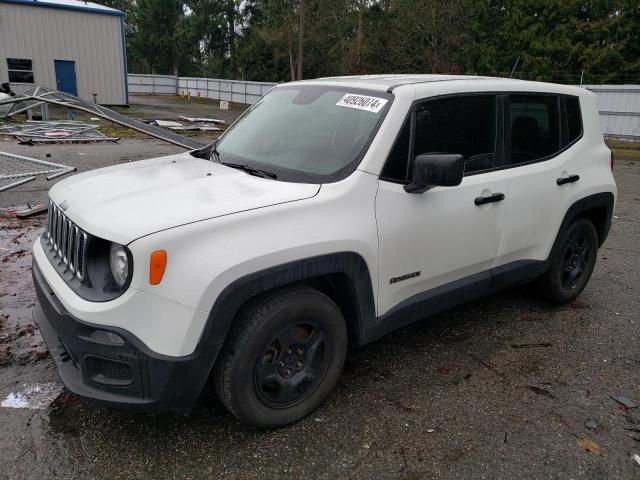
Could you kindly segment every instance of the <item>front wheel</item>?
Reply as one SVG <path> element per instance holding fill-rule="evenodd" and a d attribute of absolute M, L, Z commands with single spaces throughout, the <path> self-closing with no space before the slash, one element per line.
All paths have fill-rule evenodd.
<path fill-rule="evenodd" d="M 227 408 L 244 423 L 261 428 L 278 427 L 297 421 L 318 407 L 335 385 L 340 375 L 347 351 L 347 330 L 341 311 L 331 299 L 317 290 L 305 287 L 300 287 L 272 293 L 252 301 L 241 310 L 222 355 L 216 366 L 215 382 L 218 395 Z"/>
<path fill-rule="evenodd" d="M 539 280 L 539 285 L 545 297 L 555 303 L 562 304 L 572 301 L 580 294 L 587 284 L 595 266 L 598 248 L 598 237 L 593 223 L 587 219 L 582 218 L 573 222 L 562 235 L 557 251 L 553 255 L 549 270 Z"/>

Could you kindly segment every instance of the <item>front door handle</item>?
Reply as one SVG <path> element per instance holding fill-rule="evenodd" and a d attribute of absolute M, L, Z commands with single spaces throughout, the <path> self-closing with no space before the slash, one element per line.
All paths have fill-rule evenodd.
<path fill-rule="evenodd" d="M 562 185 L 576 182 L 580 179 L 579 175 L 574 174 L 567 177 L 562 177 L 557 179 L 557 185 Z"/>
<path fill-rule="evenodd" d="M 502 193 L 496 193 L 489 196 L 483 197 L 476 197 L 474 201 L 474 202 L 476 206 L 480 206 L 485 204 L 499 202 L 505 199 L 505 195 Z"/>

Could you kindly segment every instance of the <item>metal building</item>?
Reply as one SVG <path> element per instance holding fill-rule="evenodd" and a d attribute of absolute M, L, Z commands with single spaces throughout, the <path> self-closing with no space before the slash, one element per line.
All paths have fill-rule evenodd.
<path fill-rule="evenodd" d="M 590 85 L 585 87 L 597 95 L 601 126 L 604 135 L 624 140 L 640 140 L 640 85 Z"/>
<path fill-rule="evenodd" d="M 124 33 L 124 12 L 94 3 L 75 0 L 0 0 L 0 83 L 9 82 L 12 90 L 19 93 L 41 86 L 68 92 L 83 99 L 106 105 L 122 105 L 128 103 L 125 38 Z"/>

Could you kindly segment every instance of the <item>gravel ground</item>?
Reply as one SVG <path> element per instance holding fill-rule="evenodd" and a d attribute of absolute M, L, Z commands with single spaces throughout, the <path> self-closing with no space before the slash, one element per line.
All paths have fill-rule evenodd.
<path fill-rule="evenodd" d="M 640 274 L 640 169 L 636 162 L 618 159 L 615 173 L 620 193 L 611 235 L 601 250 L 591 283 L 575 303 L 554 308 L 537 299 L 526 287 L 510 290 L 471 303 L 396 332 L 367 347 L 350 352 L 338 388 L 318 411 L 293 426 L 273 431 L 255 431 L 236 422 L 210 393 L 203 398 L 190 419 L 169 415 L 134 414 L 100 407 L 63 393 L 47 409 L 0 409 L 0 478 L 328 478 L 640 478 L 640 466 L 631 456 L 640 453 L 640 409 L 628 408 L 611 398 L 622 395 L 640 404 L 639 294 Z M 44 352 L 38 332 L 30 326 L 30 309 L 34 301 L 30 278 L 30 245 L 43 227 L 43 216 L 27 221 L 0 219 L 0 400 L 28 385 L 58 381 L 54 365 Z M 90 146 L 77 163 L 81 169 L 176 151 L 170 145 L 135 139 L 116 146 Z M 33 183 L 13 192 L 0 194 L 1 207 L 43 200 L 45 187 Z M 54 146 L 60 159 L 73 151 Z M 32 153 L 46 147 L 21 147 Z"/>
<path fill-rule="evenodd" d="M 124 138 L 117 143 L 75 144 L 21 145 L 7 137 L 0 137 L 0 151 L 16 154 L 75 167 L 80 172 L 115 164 L 178 153 L 184 149 L 159 140 L 149 138 L 136 132 L 101 121 L 102 125 L 114 127 L 117 131 L 108 135 L 118 137 L 123 134 L 131 135 L 131 138 Z M 178 121 L 180 115 L 191 117 L 205 117 L 221 119 L 230 124 L 243 112 L 239 109 L 222 110 L 217 107 L 217 102 L 201 100 L 186 100 L 171 96 L 163 97 L 139 95 L 131 97 L 131 107 L 115 109 L 121 113 L 143 120 L 161 119 Z M 41 203 L 46 201 L 48 188 L 65 177 L 49 181 L 39 176 L 37 180 L 0 194 L 0 208 L 20 205 Z M 217 133 L 207 132 L 197 136 L 205 144 L 217 137 Z M 88 120 L 81 114 L 78 119 Z"/>
<path fill-rule="evenodd" d="M 126 115 L 144 119 L 179 120 L 180 115 L 191 117 L 203 117 L 214 118 L 226 121 L 228 124 L 233 122 L 245 107 L 233 104 L 229 110 L 223 110 L 218 108 L 219 102 L 217 101 L 193 98 L 191 99 L 185 99 L 175 96 L 139 95 L 130 96 L 130 107 L 126 108 L 116 108 L 117 111 Z"/>
<path fill-rule="evenodd" d="M 142 138 L 127 138 L 115 143 L 57 145 L 20 145 L 14 141 L 0 141 L 0 151 L 11 153 L 38 159 L 77 167 L 77 173 L 103 167 L 148 158 L 173 154 L 186 150 L 159 140 Z M 40 175 L 36 180 L 18 187 L 0 193 L 0 208 L 37 204 L 47 201 L 49 188 L 54 184 L 67 177 L 58 178 L 48 182 Z"/>

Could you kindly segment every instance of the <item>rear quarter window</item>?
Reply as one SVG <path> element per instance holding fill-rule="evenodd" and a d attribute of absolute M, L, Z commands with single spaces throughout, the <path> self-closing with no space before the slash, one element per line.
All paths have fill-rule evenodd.
<path fill-rule="evenodd" d="M 582 135 L 583 129 L 582 118 L 579 97 L 570 96 L 565 97 L 566 107 L 567 122 L 568 144 L 574 143 Z"/>

